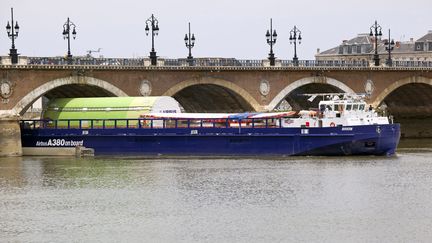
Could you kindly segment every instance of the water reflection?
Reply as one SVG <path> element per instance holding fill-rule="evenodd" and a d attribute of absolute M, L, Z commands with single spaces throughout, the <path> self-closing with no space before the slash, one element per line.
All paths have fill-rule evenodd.
<path fill-rule="evenodd" d="M 292 157 L 280 159 L 270 158 L 165 158 L 107 158 L 101 157 L 80 159 L 72 158 L 27 157 L 21 158 L 0 158 L 0 234 L 2 241 L 99 241 L 143 241 L 172 242 L 209 241 L 213 242 L 334 241 L 362 241 L 373 242 L 426 241 L 431 238 L 432 213 L 429 209 L 432 205 L 432 164 L 429 158 L 432 153 L 425 150 L 417 150 L 418 145 L 413 145 L 416 149 L 405 148 L 395 157 Z"/>
<path fill-rule="evenodd" d="M 398 149 L 400 151 L 406 151 L 410 152 L 418 150 L 423 150 L 428 151 L 432 150 L 432 138 L 414 139 L 410 139 L 404 138 L 406 139 L 401 139 L 399 144 Z"/>

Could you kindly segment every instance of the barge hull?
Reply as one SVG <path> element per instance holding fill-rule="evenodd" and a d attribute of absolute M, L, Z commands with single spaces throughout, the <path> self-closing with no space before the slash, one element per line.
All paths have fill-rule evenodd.
<path fill-rule="evenodd" d="M 154 156 L 163 155 L 186 156 L 283 156 L 304 155 L 327 156 L 352 155 L 394 155 L 401 134 L 399 124 L 386 124 L 384 125 L 372 125 L 344 127 L 299 128 L 229 128 L 224 130 L 213 128 L 139 129 L 123 128 L 101 129 L 52 129 L 48 128 L 38 129 L 30 129 L 22 128 L 22 148 L 53 147 L 70 147 L 81 146 L 94 149 L 96 155 L 147 155 Z"/>

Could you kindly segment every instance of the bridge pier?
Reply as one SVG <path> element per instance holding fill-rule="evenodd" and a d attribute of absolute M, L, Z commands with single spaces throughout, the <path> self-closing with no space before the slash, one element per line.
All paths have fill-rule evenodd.
<path fill-rule="evenodd" d="M 432 124 L 432 117 L 414 118 L 401 118 L 395 117 L 395 123 L 400 123 L 401 125 L 401 138 L 432 138 L 432 127 L 429 125 Z"/>
<path fill-rule="evenodd" d="M 0 114 L 0 157 L 22 156 L 22 152 L 21 137 L 19 121 L 20 121 L 20 117 L 16 115 L 11 115 L 7 114 L 7 115 Z"/>

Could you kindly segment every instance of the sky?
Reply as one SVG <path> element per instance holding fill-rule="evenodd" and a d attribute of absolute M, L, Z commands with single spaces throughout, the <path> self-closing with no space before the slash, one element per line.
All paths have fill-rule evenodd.
<path fill-rule="evenodd" d="M 289 40 L 289 32 L 295 25 L 301 30 L 303 41 L 298 47 L 298 57 L 302 60 L 313 60 L 318 48 L 323 51 L 339 45 L 344 40 L 355 37 L 359 33 L 367 33 L 376 19 L 381 26 L 386 37 L 389 27 L 395 40 L 407 41 L 411 38 L 418 39 L 432 29 L 432 0 L 392 1 L 385 0 L 375 1 L 368 0 L 356 1 L 330 0 L 323 1 L 301 0 L 294 1 L 284 0 L 185 0 L 74 0 L 70 1 L 58 0 L 0 0 L 0 45 L 0 56 L 8 55 L 11 44 L 5 29 L 6 24 L 10 19 L 10 8 L 14 7 L 14 19 L 18 21 L 20 28 L 19 36 L 16 42 L 16 47 L 23 56 L 64 56 L 67 52 L 67 43 L 62 36 L 63 26 L 68 16 L 77 27 L 77 39 L 71 42 L 71 51 L 74 56 L 86 55 L 87 51 L 102 48 L 100 53 L 95 53 L 94 56 L 115 57 L 147 57 L 151 48 L 151 37 L 145 35 L 145 22 L 153 13 L 159 21 L 159 35 L 155 39 L 155 47 L 158 56 L 169 58 L 185 58 L 188 52 L 183 39 L 188 30 L 188 21 L 197 41 L 192 51 L 193 57 L 218 57 L 244 59 L 264 59 L 268 57 L 269 48 L 265 38 L 266 31 L 270 26 L 270 18 L 273 18 L 273 28 L 277 30 L 278 38 L 274 48 L 275 56 L 279 59 L 292 59 L 294 52 Z"/>

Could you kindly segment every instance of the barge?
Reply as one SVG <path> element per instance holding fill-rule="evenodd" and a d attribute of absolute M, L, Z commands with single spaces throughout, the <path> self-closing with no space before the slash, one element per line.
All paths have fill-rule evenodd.
<path fill-rule="evenodd" d="M 21 120 L 21 133 L 23 149 L 42 149 L 46 151 L 81 146 L 94 149 L 95 155 L 134 155 L 214 156 L 282 156 L 305 155 L 329 156 L 350 155 L 394 155 L 400 138 L 400 126 L 387 117 L 379 115 L 365 103 L 361 96 L 342 94 L 326 94 L 329 99 L 320 101 L 318 109 L 298 112 L 244 113 L 233 114 L 223 113 L 152 113 L 142 114 L 138 119 L 95 119 Z"/>

